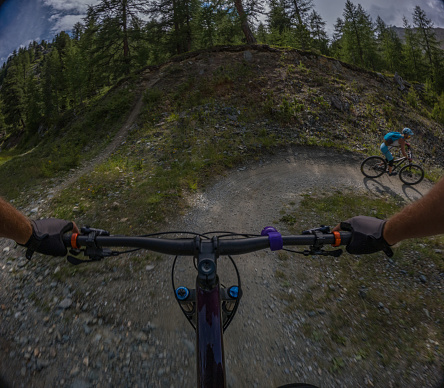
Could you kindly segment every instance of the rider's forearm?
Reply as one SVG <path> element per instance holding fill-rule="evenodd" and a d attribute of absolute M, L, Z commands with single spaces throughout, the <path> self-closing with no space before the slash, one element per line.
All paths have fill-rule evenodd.
<path fill-rule="evenodd" d="M 28 218 L 26 217 L 11 205 L 7 202 L 0 198 L 0 237 L 4 237 L 12 239 L 16 241 L 17 243 L 24 244 L 28 241 L 32 234 L 32 226 Z"/>
<path fill-rule="evenodd" d="M 441 179 L 423 198 L 407 206 L 400 212 L 391 217 L 385 225 L 383 235 L 385 240 L 391 245 L 408 238 L 415 238 L 429 236 L 444 233 L 444 179 Z"/>
<path fill-rule="evenodd" d="M 405 144 L 401 144 L 401 151 L 402 155 L 406 158 L 408 158 L 408 156 L 405 149 Z"/>

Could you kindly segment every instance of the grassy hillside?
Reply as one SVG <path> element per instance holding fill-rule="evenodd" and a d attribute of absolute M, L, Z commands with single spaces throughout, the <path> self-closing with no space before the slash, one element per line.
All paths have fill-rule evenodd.
<path fill-rule="evenodd" d="M 99 217 L 112 224 L 117 213 L 128 222 L 121 232 L 142 224 L 154 227 L 165 219 L 168 208 L 182 206 L 182 195 L 201 187 L 207 180 L 247 159 L 256 158 L 292 144 L 330 147 L 370 154 L 377 153 L 384 132 L 410 127 L 417 133 L 412 141 L 417 159 L 427 164 L 429 177 L 443 161 L 443 139 L 442 126 L 429 118 L 431 109 L 412 86 L 402 92 L 392 76 L 368 72 L 326 57 L 294 50 L 276 49 L 265 46 L 249 47 L 220 47 L 211 50 L 186 54 L 156 68 L 150 67 L 114 88 L 82 112 L 72 112 L 64 125 L 53 129 L 41 138 L 39 144 L 22 155 L 14 155 L 13 151 L 0 153 L 3 158 L 16 156 L 0 167 L 0 195 L 19 200 L 31 189 L 34 194 L 39 187 L 47 188 L 54 181 L 100 152 L 129 114 L 142 79 L 157 79 L 154 86 L 144 91 L 144 109 L 127 140 L 107 162 L 97 167 L 94 173 L 83 177 L 51 205 L 52 213 L 61 217 L 73 217 L 90 222 Z"/>

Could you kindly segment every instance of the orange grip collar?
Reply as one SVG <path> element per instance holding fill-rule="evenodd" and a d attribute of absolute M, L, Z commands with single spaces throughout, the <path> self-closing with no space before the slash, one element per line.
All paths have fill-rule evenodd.
<path fill-rule="evenodd" d="M 80 246 L 77 245 L 77 241 L 78 233 L 73 233 L 71 236 L 71 247 L 75 249 L 80 249 Z"/>
<path fill-rule="evenodd" d="M 341 236 L 339 232 L 338 231 L 334 231 L 333 233 L 335 238 L 335 243 L 331 245 L 334 247 L 336 247 L 340 246 L 341 242 Z"/>

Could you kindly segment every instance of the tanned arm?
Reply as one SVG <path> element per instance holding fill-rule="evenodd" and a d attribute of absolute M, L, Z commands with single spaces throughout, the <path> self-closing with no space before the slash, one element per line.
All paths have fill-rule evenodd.
<path fill-rule="evenodd" d="M 32 227 L 29 219 L 7 202 L 0 197 L 0 237 L 4 237 L 15 240 L 18 244 L 24 244 L 28 241 L 32 234 Z"/>
<path fill-rule="evenodd" d="M 403 138 L 399 138 L 401 139 L 398 139 L 399 145 L 400 145 L 401 151 L 404 157 L 408 158 L 408 156 L 405 149 L 405 145 L 406 143 L 404 139 Z"/>
<path fill-rule="evenodd" d="M 383 233 L 384 238 L 388 244 L 392 245 L 402 240 L 410 238 L 416 238 L 440 234 L 444 234 L 444 179 L 441 179 L 426 195 L 419 200 L 409 205 L 389 219 L 385 225 Z"/>

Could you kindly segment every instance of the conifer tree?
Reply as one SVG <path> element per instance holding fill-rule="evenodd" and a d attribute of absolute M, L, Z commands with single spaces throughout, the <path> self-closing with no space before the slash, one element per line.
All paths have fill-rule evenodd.
<path fill-rule="evenodd" d="M 381 64 L 381 70 L 388 70 L 393 73 L 397 72 L 403 74 L 404 72 L 404 62 L 402 50 L 402 44 L 401 40 L 394 29 L 386 25 L 386 24 L 379 15 L 376 22 L 376 31 L 377 35 L 378 49 L 382 63 Z"/>
<path fill-rule="evenodd" d="M 197 11 L 196 18 L 196 38 L 198 47 L 209 47 L 214 46 L 216 40 L 217 30 L 217 10 L 214 4 L 210 3 L 205 3 L 200 6 Z"/>
<path fill-rule="evenodd" d="M 40 90 L 39 85 L 35 76 L 32 73 L 28 78 L 27 83 L 25 101 L 26 105 L 25 109 L 26 115 L 26 127 L 29 132 L 37 131 L 41 122 L 42 118 L 41 105 L 41 94 Z"/>
<path fill-rule="evenodd" d="M 273 30 L 281 33 L 285 30 L 291 28 L 291 24 L 290 19 L 285 12 L 285 7 L 284 0 L 271 0 L 269 6 L 270 9 L 267 15 L 267 25 L 270 31 Z"/>
<path fill-rule="evenodd" d="M 343 60 L 342 50 L 343 51 L 342 39 L 344 27 L 344 23 L 342 19 L 341 18 L 337 18 L 336 22 L 334 25 L 334 31 L 330 47 L 330 51 L 334 57 L 340 60 Z"/>
<path fill-rule="evenodd" d="M 422 51 L 419 42 L 418 37 L 406 18 L 404 16 L 403 20 L 403 24 L 405 36 L 405 43 L 403 47 L 403 52 L 405 60 L 405 75 L 408 79 L 421 82 L 425 81 L 425 77 L 426 68 L 423 59 Z"/>
<path fill-rule="evenodd" d="M 191 25 L 194 14 L 196 2 L 195 0 L 152 0 L 149 11 L 152 15 L 156 16 L 164 34 L 166 34 L 171 54 L 180 54 L 185 52 L 191 50 L 193 37 L 192 36 Z"/>
<path fill-rule="evenodd" d="M 329 40 L 325 28 L 326 22 L 322 19 L 321 15 L 314 10 L 313 9 L 309 17 L 309 29 L 312 40 L 312 47 L 316 48 L 324 55 L 328 54 L 328 44 Z"/>
<path fill-rule="evenodd" d="M 434 25 L 432 21 L 428 18 L 423 10 L 417 5 L 414 10 L 413 17 L 413 24 L 416 29 L 418 38 L 423 50 L 429 64 L 430 68 L 434 67 L 433 59 L 434 57 L 434 53 L 437 49 L 438 45 L 435 34 L 433 30 Z"/>
<path fill-rule="evenodd" d="M 435 85 L 436 90 L 443 90 L 444 84 L 444 77 L 443 56 L 442 51 L 439 46 L 434 29 L 434 23 L 427 16 L 423 10 L 418 6 L 416 6 L 413 15 L 413 24 L 416 29 L 416 33 L 423 52 L 424 54 L 428 69 L 428 73 L 430 74 L 432 83 Z"/>
<path fill-rule="evenodd" d="M 14 129 L 25 128 L 25 116 L 24 112 L 25 102 L 25 95 L 23 85 L 23 81 L 20 73 L 20 69 L 15 60 L 9 61 L 7 76 L 2 85 L 1 91 L 3 102 L 3 106 L 2 106 L 5 123 Z"/>
<path fill-rule="evenodd" d="M 235 8 L 240 19 L 242 32 L 243 32 L 246 40 L 247 44 L 253 44 L 257 43 L 256 39 L 250 27 L 248 17 L 253 15 L 252 14 L 251 12 L 249 13 L 245 10 L 244 5 L 242 0 L 233 0 Z M 257 3 L 253 0 L 252 5 L 258 4 L 260 3 Z"/>
<path fill-rule="evenodd" d="M 147 12 L 146 1 L 140 0 L 103 0 L 93 8 L 94 16 L 98 26 L 97 33 L 97 50 L 104 65 L 115 70 L 115 75 L 124 74 L 128 74 L 131 67 L 131 54 L 132 34 L 131 25 L 141 25 L 142 21 L 139 15 Z"/>
<path fill-rule="evenodd" d="M 310 48 L 309 16 L 310 12 L 313 8 L 313 0 L 284 0 L 284 6 L 285 12 L 290 21 L 291 25 L 295 30 L 299 48 L 306 50 Z"/>
<path fill-rule="evenodd" d="M 59 99 L 60 95 L 58 86 L 58 82 L 60 78 L 61 66 L 59 53 L 55 47 L 45 57 L 42 73 L 42 91 L 43 111 L 44 119 L 47 125 L 51 125 L 57 120 L 60 109 Z"/>
<path fill-rule="evenodd" d="M 376 44 L 372 21 L 368 13 L 364 10 L 360 4 L 356 6 L 349 0 L 347 0 L 343 14 L 344 18 L 344 22 L 342 30 L 342 40 L 343 45 L 342 49 L 345 59 L 351 63 L 359 65 L 363 67 L 375 69 L 376 48 Z"/>

